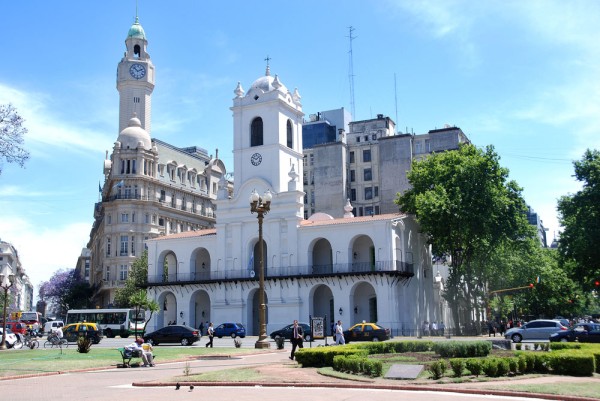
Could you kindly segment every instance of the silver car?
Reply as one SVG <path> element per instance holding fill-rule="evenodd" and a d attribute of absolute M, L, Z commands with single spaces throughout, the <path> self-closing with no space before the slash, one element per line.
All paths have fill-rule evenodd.
<path fill-rule="evenodd" d="M 505 339 L 511 339 L 513 342 L 518 343 L 524 340 L 549 340 L 550 335 L 561 330 L 567 330 L 567 327 L 563 326 L 559 321 L 542 319 L 538 320 L 534 320 L 527 323 L 522 326 L 509 329 L 505 334 Z"/>

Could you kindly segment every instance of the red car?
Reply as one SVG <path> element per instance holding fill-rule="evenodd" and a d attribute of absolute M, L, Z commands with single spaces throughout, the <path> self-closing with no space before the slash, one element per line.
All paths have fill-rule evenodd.
<path fill-rule="evenodd" d="M 6 323 L 6 327 L 16 334 L 26 335 L 27 334 L 27 330 L 28 328 L 26 323 L 20 322 L 11 321 L 7 321 Z M 2 326 L 2 324 L 0 324 L 0 329 Z"/>

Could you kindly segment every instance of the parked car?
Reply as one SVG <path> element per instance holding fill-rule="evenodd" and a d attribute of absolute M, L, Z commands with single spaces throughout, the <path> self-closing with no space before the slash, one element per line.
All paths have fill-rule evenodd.
<path fill-rule="evenodd" d="M 570 342 L 577 341 L 581 342 L 600 343 L 600 324 L 592 323 L 577 323 L 572 329 L 559 331 L 551 335 L 549 339 L 552 342 Z"/>
<path fill-rule="evenodd" d="M 54 321 L 49 321 L 44 324 L 43 331 L 46 334 L 50 334 L 55 331 L 58 327 L 64 327 L 64 322 L 61 320 L 52 320 Z"/>
<path fill-rule="evenodd" d="M 101 340 L 103 338 L 102 329 L 97 326 L 96 323 L 74 323 L 66 325 L 62 329 L 64 338 L 69 342 L 77 342 L 78 337 L 82 336 L 86 337 L 91 338 L 93 344 L 98 344 Z"/>
<path fill-rule="evenodd" d="M 214 335 L 219 338 L 221 338 L 225 336 L 229 336 L 233 338 L 237 336 L 244 338 L 246 335 L 246 331 L 244 326 L 240 323 L 228 323 L 230 322 L 221 324 L 214 329 Z"/>
<path fill-rule="evenodd" d="M 28 330 L 27 324 L 22 322 L 11 321 L 7 321 L 6 323 L 6 327 L 11 330 L 14 334 L 26 335 Z M 1 327 L 1 322 L 0 324 L 0 329 Z"/>
<path fill-rule="evenodd" d="M 524 340 L 549 340 L 550 335 L 562 330 L 566 331 L 567 327 L 563 326 L 559 321 L 541 319 L 537 320 L 534 320 L 527 323 L 520 327 L 511 328 L 505 332 L 505 339 L 509 339 L 516 343 L 518 343 Z"/>
<path fill-rule="evenodd" d="M 156 346 L 161 343 L 179 343 L 184 346 L 191 345 L 200 339 L 200 335 L 199 330 L 188 326 L 180 325 L 169 325 L 150 333 L 145 334 L 143 337 L 144 341 Z"/>
<path fill-rule="evenodd" d="M 8 348 L 12 348 L 16 346 L 19 348 L 19 343 L 22 347 L 22 342 L 20 342 L 15 334 L 8 328 L 7 327 L 6 332 L 5 343 L 7 347 Z M 2 326 L 0 326 L 0 342 L 3 332 Z"/>
<path fill-rule="evenodd" d="M 270 335 L 271 339 L 276 339 L 281 337 L 288 340 L 291 340 L 293 333 L 293 324 L 289 324 L 281 329 L 273 331 Z M 305 323 L 299 323 L 303 331 L 304 335 L 304 341 L 311 341 L 312 337 L 311 330 L 309 325 Z"/>
<path fill-rule="evenodd" d="M 349 329 L 344 331 L 344 338 L 346 343 L 350 343 L 352 341 L 382 341 L 386 340 L 390 338 L 390 329 L 382 327 L 374 323 L 363 323 L 365 322 L 356 324 Z"/>

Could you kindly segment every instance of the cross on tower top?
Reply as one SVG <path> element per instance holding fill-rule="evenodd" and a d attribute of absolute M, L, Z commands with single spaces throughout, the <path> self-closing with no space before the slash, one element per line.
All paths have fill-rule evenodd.
<path fill-rule="evenodd" d="M 270 76 L 270 71 L 269 62 L 271 59 L 268 55 L 267 56 L 264 60 L 267 62 L 266 69 L 266 74 L 264 75 L 269 76 Z"/>

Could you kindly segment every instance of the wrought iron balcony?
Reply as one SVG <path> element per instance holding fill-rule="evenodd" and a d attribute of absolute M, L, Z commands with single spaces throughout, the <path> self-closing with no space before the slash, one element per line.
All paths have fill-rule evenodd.
<path fill-rule="evenodd" d="M 380 261 L 373 263 L 344 263 L 321 265 L 278 267 L 266 267 L 265 272 L 265 279 L 317 277 L 383 274 L 396 276 L 406 280 L 414 276 L 414 267 L 412 263 L 396 261 Z M 202 272 L 166 274 L 160 275 L 148 275 L 147 286 L 160 285 L 183 284 L 228 281 L 258 280 L 258 273 L 253 270 L 243 269 L 229 269 L 223 270 Z"/>

